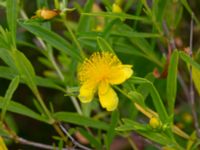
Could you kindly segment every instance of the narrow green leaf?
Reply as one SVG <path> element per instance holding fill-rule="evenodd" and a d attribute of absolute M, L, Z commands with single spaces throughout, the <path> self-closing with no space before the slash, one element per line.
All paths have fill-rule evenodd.
<path fill-rule="evenodd" d="M 8 50 L 3 48 L 0 48 L 0 58 L 9 66 L 13 69 L 16 70 L 16 67 L 14 61 L 12 57 L 11 51 Z"/>
<path fill-rule="evenodd" d="M 131 31 L 130 32 L 128 31 L 114 31 L 110 34 L 117 36 L 121 36 L 130 38 L 134 37 L 141 38 L 156 38 L 161 37 L 161 35 L 157 33 L 147 33 L 139 32 L 133 31 L 135 32 Z"/>
<path fill-rule="evenodd" d="M 145 108 L 146 107 L 144 102 L 144 98 L 142 94 L 136 91 L 132 91 L 127 94 L 135 101 L 133 102 L 135 102 L 139 104 L 143 107 Z"/>
<path fill-rule="evenodd" d="M 151 96 L 155 107 L 158 113 L 160 118 L 163 123 L 168 122 L 168 117 L 166 109 L 157 90 L 153 84 L 151 84 L 152 87 L 150 93 Z"/>
<path fill-rule="evenodd" d="M 33 67 L 29 60 L 28 60 L 24 54 L 17 50 L 14 50 L 13 53 L 13 57 L 17 68 L 21 78 L 22 78 L 22 79 L 28 86 L 33 92 L 34 94 L 38 94 L 38 91 L 34 80 L 35 76 L 35 72 Z"/>
<path fill-rule="evenodd" d="M 3 120 L 7 110 L 7 108 L 13 95 L 19 84 L 19 79 L 20 81 L 19 76 L 16 76 L 11 82 L 6 92 L 4 99 L 2 111 L 1 118 L 2 122 Z"/>
<path fill-rule="evenodd" d="M 199 95 L 200 95 L 200 77 L 199 79 L 200 75 L 200 70 L 199 70 L 194 67 L 192 67 L 192 78 L 196 89 Z"/>
<path fill-rule="evenodd" d="M 172 115 L 174 111 L 174 106 L 176 97 L 177 85 L 177 80 L 178 66 L 178 62 L 179 54 L 177 50 L 173 52 L 171 56 L 168 70 L 167 83 L 167 87 L 166 91 L 168 102 L 168 106 L 169 114 Z"/>
<path fill-rule="evenodd" d="M 102 51 L 107 51 L 113 53 L 114 53 L 114 51 L 111 47 L 108 42 L 105 42 L 107 41 L 100 37 L 97 37 L 97 42 L 99 46 L 101 51 L 104 52 Z"/>
<path fill-rule="evenodd" d="M 19 103 L 12 101 L 10 101 L 9 106 L 8 104 L 7 110 L 14 113 L 26 116 L 40 121 L 48 123 L 48 119 L 47 119 L 36 113 L 30 109 L 23 105 Z M 4 102 L 5 98 L 1 97 L 0 98 L 0 107 L 2 110 Z"/>
<path fill-rule="evenodd" d="M 37 76 L 34 78 L 36 85 L 48 88 L 56 89 L 61 91 L 66 92 L 66 89 L 65 88 L 60 86 L 57 84 L 55 84 L 57 83 L 52 80 L 47 78 L 46 78 L 38 76 Z"/>
<path fill-rule="evenodd" d="M 119 112 L 116 110 L 112 112 L 111 121 L 108 132 L 107 131 L 106 143 L 107 149 L 110 149 L 110 145 L 112 144 L 113 139 L 115 135 L 115 128 L 117 125 L 119 117 Z"/>
<path fill-rule="evenodd" d="M 155 1 L 154 6 L 158 7 L 157 8 L 157 12 L 156 10 L 155 13 L 157 19 L 161 24 L 162 22 L 160 21 L 163 21 L 163 18 L 167 4 L 169 1 L 167 0 L 158 0 L 157 4 Z"/>
<path fill-rule="evenodd" d="M 35 35 L 39 37 L 45 41 L 52 46 L 64 53 L 66 53 L 75 58 L 79 60 L 83 60 L 78 52 L 79 51 L 74 50 L 72 46 L 63 38 L 57 34 L 47 29 L 46 29 L 38 24 L 29 22 L 25 22 L 19 21 L 19 24 Z"/>
<path fill-rule="evenodd" d="M 82 13 L 82 15 L 95 16 L 109 17 L 112 18 L 127 19 L 136 20 L 145 22 L 149 22 L 149 20 L 147 18 L 138 16 L 131 15 L 123 13 L 119 13 L 105 12 L 98 12 L 96 13 Z"/>
<path fill-rule="evenodd" d="M 8 132 L 6 131 L 4 131 L 6 130 L 1 127 L 0 130 L 0 134 L 1 136 L 5 136 L 9 137 L 10 136 Z"/>
<path fill-rule="evenodd" d="M 161 66 L 162 68 L 163 65 L 159 59 L 153 51 L 149 43 L 146 39 L 142 38 L 138 38 L 132 37 L 130 40 L 131 43 L 139 48 L 146 56 L 150 60 L 159 66 Z"/>
<path fill-rule="evenodd" d="M 8 79 L 12 80 L 14 78 L 18 75 L 17 72 L 12 69 L 8 67 L 0 66 L 0 73 L 1 71 L 0 76 L 1 78 Z"/>
<path fill-rule="evenodd" d="M 14 42 L 12 35 L 10 30 L 9 32 L 6 28 L 5 30 L 1 25 L 0 27 L 0 48 L 3 48 L 1 49 L 6 48 L 4 49 L 9 50 L 12 48 L 10 47 L 15 47 L 15 42 L 14 44 L 15 40 Z"/>
<path fill-rule="evenodd" d="M 147 132 L 149 131 L 146 132 L 138 131 L 138 133 L 147 138 L 148 139 L 149 139 L 155 142 L 165 146 L 166 145 L 171 145 L 173 143 L 174 146 L 176 144 L 168 137 L 160 133 L 154 132 Z"/>
<path fill-rule="evenodd" d="M 165 107 L 164 106 L 164 105 L 158 92 L 153 84 L 153 83 L 148 80 L 144 78 L 136 77 L 132 77 L 131 80 L 134 83 L 141 84 L 145 84 L 143 83 L 147 84 L 147 83 L 151 86 L 150 90 L 150 94 L 152 98 L 153 102 L 157 112 L 158 112 L 160 118 L 163 123 L 166 123 L 164 122 L 168 121 L 169 118 Z"/>
<path fill-rule="evenodd" d="M 118 131 L 135 131 L 141 135 L 142 135 L 147 138 L 153 140 L 151 141 L 155 141 L 157 143 L 161 143 L 159 144 L 165 145 L 173 143 L 173 141 L 163 133 L 161 133 L 150 130 L 146 124 L 142 124 L 132 120 L 128 119 L 122 119 L 124 123 L 115 129 Z"/>
<path fill-rule="evenodd" d="M 189 55 L 185 53 L 180 51 L 179 54 L 181 59 L 187 63 L 191 64 L 192 66 L 199 70 L 200 70 L 200 64 L 199 64 L 192 59 Z"/>
<path fill-rule="evenodd" d="M 147 125 L 138 123 L 138 122 L 128 119 L 123 118 L 122 121 L 123 119 L 123 124 L 116 128 L 117 131 L 130 131 L 132 130 L 137 131 L 135 130 L 139 131 L 138 130 L 144 131 L 148 130 L 147 127 Z"/>
<path fill-rule="evenodd" d="M 113 42 L 113 47 L 117 53 L 118 52 L 125 54 L 132 55 L 133 55 L 146 58 L 147 59 L 149 58 L 137 48 L 131 45 L 129 45 L 129 43 L 124 42 L 126 41 L 119 42 L 121 41 L 114 43 Z"/>
<path fill-rule="evenodd" d="M 7 42 L 4 40 L 2 36 L 0 36 L 0 47 L 3 48 L 8 48 Z"/>
<path fill-rule="evenodd" d="M 61 91 L 66 92 L 66 89 L 61 87 L 61 86 L 58 85 L 50 79 L 37 76 L 34 79 L 35 82 L 37 86 L 39 86 L 49 88 L 56 89 Z M 14 70 L 8 67 L 0 66 L 0 78 L 9 79 L 11 80 L 17 76 L 18 76 L 18 73 Z M 23 80 L 21 80 L 20 83 L 25 83 L 25 81 Z"/>
<path fill-rule="evenodd" d="M 62 150 L 64 146 L 64 141 L 61 139 L 60 138 L 58 145 L 58 150 Z"/>
<path fill-rule="evenodd" d="M 144 102 L 146 98 L 149 94 L 151 86 L 148 84 L 142 84 L 138 86 L 137 91 L 142 94 L 142 95 L 144 99 Z M 151 82 L 153 83 L 155 79 L 154 75 L 151 73 L 148 74 L 144 77 Z"/>
<path fill-rule="evenodd" d="M 91 19 L 87 16 L 81 15 L 78 26 L 77 31 L 80 32 L 85 32 L 90 30 L 90 23 L 91 25 L 90 21 Z M 83 12 L 84 10 L 84 14 L 85 13 L 91 12 L 93 6 L 94 0 L 87 0 L 87 1 L 85 5 Z"/>
<path fill-rule="evenodd" d="M 76 113 L 66 112 L 58 112 L 53 115 L 55 119 L 57 119 L 59 121 L 63 121 L 68 123 L 72 123 L 77 125 L 88 126 L 86 127 L 91 127 L 104 130 L 108 130 L 108 125 L 106 123 L 93 119 L 88 117 L 82 116 Z"/>
<path fill-rule="evenodd" d="M 13 41 L 15 41 L 16 37 L 16 27 L 17 21 L 16 23 L 17 17 L 18 12 L 17 14 L 17 9 L 18 3 L 17 5 L 17 0 L 6 0 L 7 4 L 6 2 L 6 10 L 7 18 L 7 22 L 9 29 L 11 32 Z"/>

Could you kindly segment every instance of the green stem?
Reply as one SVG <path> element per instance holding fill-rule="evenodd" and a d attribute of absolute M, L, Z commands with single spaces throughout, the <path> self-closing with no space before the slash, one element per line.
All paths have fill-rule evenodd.
<path fill-rule="evenodd" d="M 73 41 L 76 45 L 80 52 L 81 57 L 84 58 L 86 57 L 84 52 L 82 48 L 75 35 L 72 31 L 68 24 L 66 20 L 66 15 L 64 15 L 63 18 L 63 22 L 65 26 L 69 32 L 71 36 Z"/>
<path fill-rule="evenodd" d="M 70 97 L 75 108 L 77 112 L 81 115 L 83 114 L 79 104 L 77 101 L 74 96 L 70 96 Z"/>
<path fill-rule="evenodd" d="M 50 120 L 49 121 L 50 124 L 54 122 L 55 121 L 48 109 L 45 104 L 38 91 L 37 89 L 34 93 L 36 97 L 44 111 L 47 116 Z"/>
<path fill-rule="evenodd" d="M 139 150 L 133 140 L 130 136 L 127 137 L 129 144 L 130 142 L 131 147 L 135 150 Z"/>
<path fill-rule="evenodd" d="M 55 58 L 53 56 L 53 51 L 49 50 L 51 51 L 47 54 L 49 54 L 49 59 L 51 62 L 53 66 L 58 74 L 58 75 L 63 82 L 65 78 L 64 77 L 64 76 L 61 71 L 55 60 Z"/>

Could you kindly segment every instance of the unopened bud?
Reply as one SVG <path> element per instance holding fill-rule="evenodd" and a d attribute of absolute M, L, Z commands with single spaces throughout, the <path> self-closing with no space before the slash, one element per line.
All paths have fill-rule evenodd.
<path fill-rule="evenodd" d="M 159 119 L 155 117 L 152 117 L 149 121 L 149 125 L 154 129 L 156 129 L 160 127 L 161 125 L 161 123 Z"/>
<path fill-rule="evenodd" d="M 97 25 L 95 30 L 98 32 L 101 32 L 103 29 L 104 28 L 100 25 Z"/>
<path fill-rule="evenodd" d="M 115 3 L 112 5 L 112 12 L 115 13 L 121 13 L 122 11 L 121 7 L 119 5 Z"/>
<path fill-rule="evenodd" d="M 184 112 L 183 117 L 184 122 L 188 123 L 192 123 L 193 119 L 191 114 L 187 113 L 185 113 Z"/>
<path fill-rule="evenodd" d="M 53 18 L 58 15 L 59 15 L 60 11 L 58 10 L 52 10 L 44 8 L 42 9 L 40 9 L 36 11 L 36 16 L 32 17 L 35 18 L 41 18 L 45 20 L 49 20 Z"/>

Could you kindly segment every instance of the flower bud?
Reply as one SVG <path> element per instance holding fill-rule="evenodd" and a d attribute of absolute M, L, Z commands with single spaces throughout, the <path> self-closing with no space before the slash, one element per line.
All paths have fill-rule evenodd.
<path fill-rule="evenodd" d="M 184 122 L 187 123 L 192 123 L 193 119 L 191 114 L 187 113 L 184 113 L 182 119 L 183 117 Z"/>
<path fill-rule="evenodd" d="M 161 123 L 159 119 L 155 117 L 152 117 L 149 121 L 149 125 L 154 129 L 156 129 L 160 127 L 161 125 Z"/>
<path fill-rule="evenodd" d="M 45 20 L 49 20 L 53 18 L 58 15 L 59 15 L 60 11 L 58 10 L 51 10 L 45 8 L 37 10 L 35 14 L 37 15 L 32 17 L 33 18 L 41 18 Z"/>
<path fill-rule="evenodd" d="M 97 25 L 95 31 L 97 32 L 101 32 L 103 29 L 102 25 Z"/>
<path fill-rule="evenodd" d="M 121 7 L 119 5 L 115 3 L 112 5 L 112 12 L 115 13 L 121 13 L 122 11 Z"/>
<path fill-rule="evenodd" d="M 60 11 L 56 10 L 42 9 L 40 13 L 40 17 L 46 20 L 52 19 L 53 18 L 59 14 L 59 12 Z"/>

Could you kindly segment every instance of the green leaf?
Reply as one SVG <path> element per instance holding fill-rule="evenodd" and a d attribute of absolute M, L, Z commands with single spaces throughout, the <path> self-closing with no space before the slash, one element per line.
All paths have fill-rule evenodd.
<path fill-rule="evenodd" d="M 192 59 L 189 55 L 185 53 L 180 51 L 179 54 L 181 59 L 187 63 L 191 64 L 192 66 L 199 70 L 200 70 L 200 64 L 199 64 Z"/>
<path fill-rule="evenodd" d="M 90 144 L 96 148 L 94 149 L 102 149 L 101 144 L 96 138 L 87 131 L 83 130 L 85 129 L 80 128 L 78 129 L 82 135 L 86 138 L 87 138 L 88 141 L 89 139 Z"/>
<path fill-rule="evenodd" d="M 66 89 L 60 86 L 53 81 L 53 80 L 46 78 L 38 76 L 36 76 L 34 80 L 35 80 L 36 85 L 43 87 L 55 89 L 65 92 L 66 92 Z"/>
<path fill-rule="evenodd" d="M 132 77 L 131 80 L 134 83 L 145 84 L 143 83 L 147 84 L 147 83 L 151 86 L 150 90 L 150 94 L 152 98 L 153 102 L 157 112 L 158 112 L 160 119 L 164 124 L 167 120 L 168 121 L 169 118 L 166 110 L 159 94 L 152 82 L 151 82 L 148 80 L 144 78 L 136 77 Z"/>
<path fill-rule="evenodd" d="M 16 67 L 14 61 L 12 57 L 11 51 L 8 50 L 3 48 L 0 48 L 0 58 L 9 66 L 13 69 L 16 70 Z"/>
<path fill-rule="evenodd" d="M 77 50 L 74 50 L 72 46 L 63 38 L 57 34 L 45 28 L 38 24 L 29 22 L 25 22 L 19 21 L 19 24 L 35 35 L 39 37 L 45 41 L 52 46 L 59 50 L 60 50 L 60 52 L 66 53 L 75 58 L 79 60 L 83 60 L 82 59 L 80 55 Z"/>
<path fill-rule="evenodd" d="M 172 54 L 170 60 L 168 71 L 167 82 L 167 87 L 166 91 L 168 102 L 168 106 L 169 114 L 172 115 L 174 111 L 174 106 L 176 97 L 177 85 L 177 78 L 178 68 L 178 64 L 179 54 L 177 50 L 174 50 Z"/>
<path fill-rule="evenodd" d="M 108 130 L 108 126 L 109 127 L 106 123 L 93 119 L 88 117 L 82 116 L 76 113 L 66 112 L 58 112 L 53 115 L 55 119 L 57 119 L 59 121 L 63 121 L 68 123 L 72 123 L 78 125 L 89 127 L 91 127 L 104 130 Z"/>
<path fill-rule="evenodd" d="M 40 76 L 36 76 L 34 79 L 35 82 L 37 86 L 39 86 L 49 88 L 56 89 L 61 91 L 66 92 L 66 89 L 61 87 L 54 82 L 50 79 L 41 77 Z M 18 73 L 14 70 L 8 67 L 0 66 L 0 73 L 1 71 L 0 76 L 2 78 L 9 79 L 11 80 L 17 76 L 18 76 Z M 20 83 L 25 83 L 24 80 L 21 80 Z"/>
<path fill-rule="evenodd" d="M 85 32 L 90 30 L 90 23 L 91 25 L 90 21 L 91 19 L 87 16 L 81 15 L 78 26 L 77 31 L 80 32 Z M 87 0 L 87 2 L 86 3 L 83 11 L 86 13 L 90 12 L 91 11 L 93 6 L 94 0 Z"/>
<path fill-rule="evenodd" d="M 18 14 L 17 9 L 18 3 L 17 5 L 17 0 L 6 0 L 7 4 L 6 2 L 6 10 L 7 18 L 7 22 L 9 29 L 11 32 L 13 41 L 17 40 L 16 39 L 16 25 L 17 27 L 16 23 L 17 25 L 16 19 L 17 21 L 17 16 Z"/>
<path fill-rule="evenodd" d="M 106 40 L 100 37 L 97 37 L 97 42 L 99 46 L 101 51 L 104 52 L 102 51 L 107 51 L 113 53 L 114 53 L 114 52 L 111 46 L 110 46 L 108 42 L 106 42 Z"/>
<path fill-rule="evenodd" d="M 161 35 L 157 33 L 147 33 L 139 32 L 133 31 L 135 32 L 131 31 L 114 31 L 112 32 L 111 33 L 111 34 L 117 36 L 121 36 L 131 38 L 135 37 L 140 38 L 156 38 L 161 37 Z"/>
<path fill-rule="evenodd" d="M 9 32 L 6 28 L 5 30 L 1 25 L 0 28 L 0 47 L 1 49 L 6 48 L 4 49 L 9 50 L 12 48 L 10 47 L 15 47 L 15 42 L 14 44 L 15 40 L 14 42 L 12 35 L 10 30 Z"/>
<path fill-rule="evenodd" d="M 167 0 L 158 0 L 157 4 L 155 1 L 154 6 L 157 6 L 157 8 L 159 10 L 155 11 L 155 13 L 156 17 L 159 22 L 163 21 L 163 17 L 165 12 L 166 7 L 169 1 Z"/>
<path fill-rule="evenodd" d="M 124 123 L 115 129 L 118 131 L 133 131 L 131 130 L 138 131 L 139 130 L 144 131 L 148 130 L 147 127 L 147 125 L 143 124 L 141 124 L 132 120 L 123 118 L 124 119 L 122 119 Z"/>
<path fill-rule="evenodd" d="M 35 72 L 33 67 L 29 60 L 26 57 L 23 53 L 17 50 L 14 50 L 13 53 L 13 57 L 17 68 L 21 78 L 22 78 L 22 79 L 28 86 L 33 92 L 33 93 L 37 95 L 38 93 L 38 91 L 34 80 L 35 76 Z"/>
<path fill-rule="evenodd" d="M 6 92 L 4 99 L 2 111 L 1 118 L 2 122 L 3 120 L 7 110 L 7 108 L 13 95 L 19 84 L 19 79 L 20 81 L 19 76 L 16 76 L 11 82 Z"/>
<path fill-rule="evenodd" d="M 200 75 L 200 70 L 199 70 L 194 67 L 192 67 L 192 78 L 196 89 L 199 95 L 200 95 L 200 77 L 199 79 Z"/>
<path fill-rule="evenodd" d="M 131 43 L 139 48 L 141 51 L 142 52 L 146 55 L 146 58 L 147 56 L 149 60 L 150 60 L 159 66 L 162 67 L 163 65 L 156 55 L 153 51 L 149 43 L 146 39 L 142 38 L 138 38 L 132 37 L 130 40 Z"/>
<path fill-rule="evenodd" d="M 168 117 L 166 109 L 157 90 L 153 84 L 151 84 L 152 86 L 150 93 L 151 96 L 155 107 L 158 113 L 160 118 L 163 123 L 168 122 Z"/>
<path fill-rule="evenodd" d="M 14 78 L 18 75 L 17 72 L 12 69 L 8 67 L 0 66 L 0 70 L 1 74 L 0 72 L 0 77 L 3 78 L 12 80 Z"/>
<path fill-rule="evenodd" d="M 149 22 L 149 20 L 147 18 L 138 16 L 131 15 L 123 13 L 119 13 L 105 12 L 96 12 L 98 13 L 94 12 L 96 13 L 92 12 L 94 13 L 82 13 L 82 15 L 94 16 L 98 16 L 107 17 L 113 18 L 126 19 L 137 20 L 145 22 Z"/>
<path fill-rule="evenodd" d="M 144 54 L 137 48 L 124 41 L 121 42 L 120 40 L 119 42 L 113 43 L 113 46 L 116 52 L 122 53 L 130 55 L 133 55 L 146 58 L 147 59 L 149 59 L 149 57 L 148 57 Z"/>
<path fill-rule="evenodd" d="M 115 129 L 118 131 L 124 131 L 122 132 L 129 131 L 135 131 L 146 138 L 156 142 L 157 143 L 159 143 L 163 145 L 172 144 L 173 141 L 169 138 L 163 133 L 161 133 L 150 130 L 146 124 L 142 124 L 129 119 L 122 119 L 124 123 Z"/>
<path fill-rule="evenodd" d="M 142 94 L 142 95 L 144 99 L 145 102 L 146 97 L 149 95 L 151 86 L 148 84 L 142 84 L 138 86 L 137 91 Z M 151 73 L 148 74 L 144 77 L 151 82 L 153 83 L 155 79 L 154 75 Z"/>
<path fill-rule="evenodd" d="M 107 149 L 110 149 L 110 145 L 112 144 L 113 139 L 115 135 L 115 128 L 117 125 L 119 117 L 119 112 L 116 110 L 112 112 L 111 121 L 107 134 L 106 139 L 106 143 Z"/>
<path fill-rule="evenodd" d="M 6 131 L 4 131 L 6 130 L 1 127 L 0 130 L 0 134 L 1 136 L 5 136 L 9 137 L 10 136 L 8 132 Z"/>
<path fill-rule="evenodd" d="M 30 109 L 23 105 L 19 103 L 12 101 L 10 101 L 9 106 L 8 104 L 7 110 L 14 113 L 26 116 L 40 121 L 48 123 L 48 120 L 40 115 L 36 113 Z M 0 107 L 2 110 L 4 102 L 5 98 L 1 97 L 0 98 Z"/>
<path fill-rule="evenodd" d="M 142 94 L 136 91 L 132 91 L 127 94 L 132 98 L 130 99 L 135 100 L 133 101 L 139 104 L 144 108 L 145 108 L 144 98 Z"/>

